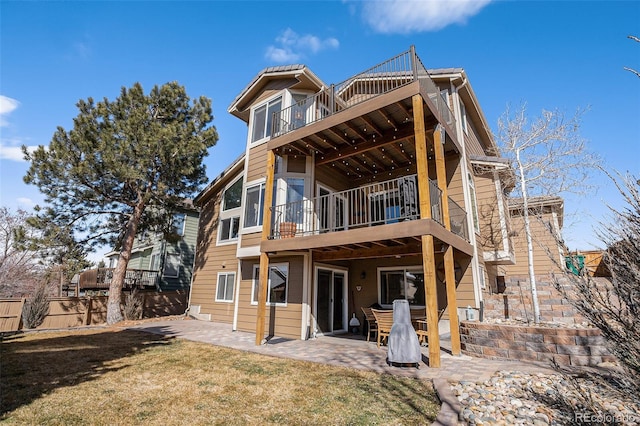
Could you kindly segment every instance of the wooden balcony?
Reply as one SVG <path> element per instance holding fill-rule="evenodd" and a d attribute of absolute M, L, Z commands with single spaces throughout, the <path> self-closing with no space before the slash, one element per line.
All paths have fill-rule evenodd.
<path fill-rule="evenodd" d="M 84 271 L 79 275 L 79 289 L 109 289 L 115 268 L 97 268 Z M 135 269 L 127 269 L 123 287 L 125 289 L 131 289 L 136 288 L 140 289 L 151 288 L 156 288 L 157 281 L 160 275 L 159 271 Z"/>
<path fill-rule="evenodd" d="M 270 251 L 274 247 L 281 249 L 306 249 L 324 250 L 331 246 L 340 246 L 355 250 L 373 247 L 367 242 L 379 240 L 375 247 L 385 247 L 381 252 L 394 252 L 401 246 L 410 251 L 419 252 L 419 235 L 430 234 L 438 236 L 441 241 L 451 243 L 451 240 L 467 248 L 469 237 L 466 222 L 466 212 L 451 199 L 449 201 L 451 231 L 446 230 L 443 220 L 440 190 L 435 181 L 429 180 L 430 190 L 431 220 L 421 219 L 418 211 L 419 201 L 417 187 L 417 175 L 413 174 L 398 178 L 290 203 L 274 206 L 271 210 L 272 223 L 267 241 L 262 242 L 263 249 Z"/>

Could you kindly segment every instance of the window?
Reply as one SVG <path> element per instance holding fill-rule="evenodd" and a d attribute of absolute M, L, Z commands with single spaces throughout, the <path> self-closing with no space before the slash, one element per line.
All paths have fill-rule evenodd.
<path fill-rule="evenodd" d="M 235 281 L 235 273 L 219 273 L 217 281 L 217 288 L 215 302 L 233 302 L 233 298 Z"/>
<path fill-rule="evenodd" d="M 253 126 L 251 142 L 255 142 L 263 139 L 271 135 L 272 128 L 273 114 L 282 110 L 282 98 L 278 97 L 260 106 L 254 110 L 253 117 Z"/>
<path fill-rule="evenodd" d="M 239 179 L 230 186 L 223 193 L 219 225 L 218 230 L 218 242 L 227 242 L 237 240 L 239 231 L 240 219 L 240 211 L 243 179 Z"/>
<path fill-rule="evenodd" d="M 268 283 L 267 304 L 287 304 L 288 274 L 288 263 L 284 263 L 282 264 L 273 264 L 269 266 L 269 276 Z M 252 304 L 257 304 L 259 295 L 259 265 L 254 265 L 253 275 Z"/>
<path fill-rule="evenodd" d="M 150 260 L 150 264 L 149 269 L 155 271 L 159 270 L 160 262 L 160 255 L 157 253 L 153 254 L 152 253 Z"/>
<path fill-rule="evenodd" d="M 288 222 L 293 222 L 299 224 L 303 224 L 303 209 L 304 211 L 303 201 L 305 182 L 304 178 L 286 178 L 286 201 L 287 207 L 285 221 Z"/>
<path fill-rule="evenodd" d="M 163 277 L 172 277 L 174 278 L 179 276 L 180 268 L 180 253 L 166 253 L 163 271 Z"/>
<path fill-rule="evenodd" d="M 184 235 L 185 221 L 185 214 L 183 213 L 177 213 L 173 215 L 172 222 L 172 226 L 173 230 L 177 235 L 182 236 Z"/>
<path fill-rule="evenodd" d="M 247 228 L 261 226 L 263 217 L 263 208 L 265 187 L 265 183 L 258 184 L 247 187 L 245 201 L 245 210 L 244 227 Z"/>
<path fill-rule="evenodd" d="M 391 305 L 395 299 L 406 299 L 410 305 L 425 306 L 424 279 L 424 274 L 421 268 L 395 268 L 393 269 L 379 270 L 379 286 L 380 304 L 385 305 Z"/>
<path fill-rule="evenodd" d="M 472 178 L 471 174 L 468 174 L 469 189 L 470 194 L 471 206 L 475 231 L 479 233 L 480 231 L 479 224 L 477 207 L 476 194 L 473 178 Z"/>
<path fill-rule="evenodd" d="M 243 179 L 239 179 L 225 190 L 223 197 L 223 205 L 222 210 L 225 211 L 231 210 L 237 208 L 241 206 L 242 187 Z"/>
<path fill-rule="evenodd" d="M 218 237 L 220 242 L 233 241 L 237 240 L 238 236 L 240 218 L 238 216 L 225 219 L 221 219 L 219 228 L 219 232 Z"/>

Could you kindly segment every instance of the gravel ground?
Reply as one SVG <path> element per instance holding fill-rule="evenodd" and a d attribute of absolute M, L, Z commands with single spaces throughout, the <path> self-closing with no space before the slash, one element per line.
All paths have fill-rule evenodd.
<path fill-rule="evenodd" d="M 471 425 L 527 425 L 542 426 L 547 425 L 608 424 L 640 425 L 640 408 L 637 395 L 635 403 L 631 397 L 615 392 L 586 378 L 576 378 L 575 382 L 566 375 L 558 374 L 529 374 L 518 372 L 498 372 L 489 380 L 483 383 L 462 382 L 451 385 L 451 390 L 463 406 L 462 415 L 464 421 Z M 592 401 L 605 410 L 597 413 L 581 408 L 580 403 Z M 577 407 L 574 412 L 570 406 Z"/>

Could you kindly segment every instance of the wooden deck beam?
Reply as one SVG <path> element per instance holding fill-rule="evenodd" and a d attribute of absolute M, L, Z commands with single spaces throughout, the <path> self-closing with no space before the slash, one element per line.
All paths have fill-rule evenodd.
<path fill-rule="evenodd" d="M 444 262 L 447 302 L 449 313 L 451 334 L 452 350 L 453 355 L 460 355 L 461 349 L 457 303 L 453 248 L 449 244 L 444 254 Z M 448 197 L 446 166 L 444 151 L 445 131 L 441 125 L 437 125 L 433 135 L 437 180 L 438 186 L 441 191 L 441 201 L 443 216 L 443 221 L 446 229 L 451 231 Z"/>
<path fill-rule="evenodd" d="M 266 252 L 260 253 L 259 280 L 259 292 L 256 323 L 256 334 L 255 343 L 257 347 L 262 344 L 264 338 L 266 313 L 267 293 L 269 269 L 269 258 Z M 267 161 L 265 191 L 263 210 L 263 226 L 261 240 L 266 241 L 270 235 L 271 211 L 274 177 L 275 155 L 273 150 L 267 150 Z"/>
<path fill-rule="evenodd" d="M 437 292 L 435 268 L 434 240 L 432 235 L 425 235 L 421 237 L 426 305 L 429 354 L 429 367 L 440 367 L 440 346 L 438 326 L 437 297 Z M 413 117 L 415 133 L 416 157 L 416 163 L 418 179 L 418 189 L 420 204 L 420 214 L 422 219 L 431 219 L 430 195 L 428 165 L 428 154 L 426 136 L 423 98 L 419 95 L 414 95 L 412 99 L 413 109 Z"/>

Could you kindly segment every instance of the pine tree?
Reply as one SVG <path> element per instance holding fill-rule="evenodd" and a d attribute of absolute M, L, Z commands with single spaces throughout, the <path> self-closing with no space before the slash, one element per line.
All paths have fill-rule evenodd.
<path fill-rule="evenodd" d="M 36 219 L 42 227 L 50 226 L 73 234 L 83 246 L 88 247 L 104 244 L 110 244 L 121 251 L 110 287 L 106 322 L 110 324 L 123 320 L 120 305 L 121 292 L 136 233 L 147 229 L 162 232 L 167 238 L 172 234 L 171 216 L 186 198 L 195 194 L 206 181 L 205 168 L 201 162 L 218 140 L 216 129 L 209 125 L 213 119 L 210 100 L 204 97 L 191 100 L 187 95 L 184 87 L 175 82 L 154 87 L 147 96 L 138 82 L 128 89 L 123 87 L 118 98 L 96 102 L 91 98 L 79 101 L 77 105 L 79 112 L 70 131 L 59 126 L 48 147 L 40 146 L 31 154 L 23 146 L 24 158 L 32 163 L 24 179 L 26 183 L 36 185 L 45 196 L 45 206 L 39 209 Z"/>

